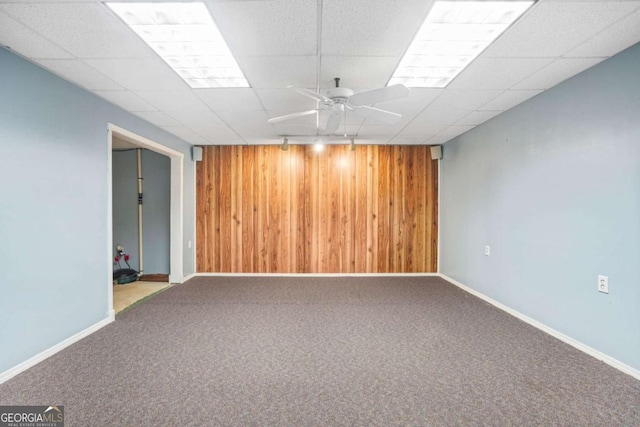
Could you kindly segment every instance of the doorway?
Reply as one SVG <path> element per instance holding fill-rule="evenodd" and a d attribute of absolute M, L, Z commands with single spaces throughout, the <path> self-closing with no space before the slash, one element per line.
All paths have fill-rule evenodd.
<path fill-rule="evenodd" d="M 115 317 L 113 293 L 113 281 L 112 276 L 114 256 L 114 245 L 120 242 L 114 242 L 113 215 L 113 156 L 114 140 L 134 148 L 141 148 L 168 157 L 170 164 L 169 229 L 169 276 L 168 280 L 170 284 L 182 283 L 183 279 L 182 255 L 183 227 L 183 168 L 184 154 L 122 128 L 109 123 L 108 128 L 108 172 L 107 176 L 108 188 L 108 216 L 107 220 L 108 234 L 107 244 L 108 248 L 107 257 L 109 267 L 108 288 L 108 317 Z"/>

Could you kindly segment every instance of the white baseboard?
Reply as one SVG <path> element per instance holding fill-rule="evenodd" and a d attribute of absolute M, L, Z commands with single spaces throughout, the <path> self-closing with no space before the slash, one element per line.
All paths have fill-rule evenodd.
<path fill-rule="evenodd" d="M 440 277 L 440 273 L 194 273 L 187 278 L 198 277 L 428 277 Z"/>
<path fill-rule="evenodd" d="M 32 367 L 51 356 L 59 352 L 65 348 L 100 329 L 105 326 L 114 321 L 115 317 L 113 310 L 111 310 L 107 318 L 104 319 L 76 334 L 49 348 L 25 361 L 4 372 L 0 373 L 0 385 L 22 372 Z"/>
<path fill-rule="evenodd" d="M 189 280 L 194 277 L 198 276 L 198 273 L 193 273 L 183 277 L 181 284 Z"/>
<path fill-rule="evenodd" d="M 471 294 L 485 301 L 517 318 L 558 339 L 587 354 L 639 380 L 640 380 L 640 371 L 623 363 L 616 359 L 578 341 L 558 331 L 507 306 L 441 273 L 440 277 Z"/>

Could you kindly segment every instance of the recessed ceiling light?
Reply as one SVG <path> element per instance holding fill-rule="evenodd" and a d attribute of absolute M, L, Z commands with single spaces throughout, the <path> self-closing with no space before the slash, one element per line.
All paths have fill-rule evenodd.
<path fill-rule="evenodd" d="M 318 153 L 323 151 L 324 147 L 325 146 L 321 143 L 315 143 L 314 146 L 314 150 Z"/>
<path fill-rule="evenodd" d="M 436 1 L 424 22 L 390 79 L 387 86 L 401 83 L 409 87 L 430 87 L 441 88 L 446 86 L 500 35 L 528 9 L 533 5 L 536 1 L 448 1 Z"/>
<path fill-rule="evenodd" d="M 193 2 L 185 3 L 131 3 L 107 2 L 106 4 L 182 78 L 193 88 L 240 87 L 250 87 L 217 27 L 204 3 Z"/>

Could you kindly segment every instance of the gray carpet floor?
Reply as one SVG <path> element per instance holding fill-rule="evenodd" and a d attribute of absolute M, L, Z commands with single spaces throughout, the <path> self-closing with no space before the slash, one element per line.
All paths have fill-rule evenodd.
<path fill-rule="evenodd" d="M 274 278 L 224 277 L 220 278 L 196 278 L 172 288 L 120 314 L 116 321 L 0 386 L 0 405 L 65 405 L 66 426 L 574 426 L 640 426 L 640 382 L 514 318 L 436 277 L 370 278 Z"/>

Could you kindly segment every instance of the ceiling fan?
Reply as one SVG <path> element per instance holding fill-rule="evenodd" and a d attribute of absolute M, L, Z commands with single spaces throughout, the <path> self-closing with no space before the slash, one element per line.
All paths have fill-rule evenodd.
<path fill-rule="evenodd" d="M 340 78 L 334 78 L 336 87 L 326 91 L 324 95 L 304 88 L 289 87 L 301 95 L 311 98 L 319 102 L 318 108 L 311 110 L 290 114 L 269 119 L 268 123 L 276 123 L 317 113 L 319 111 L 329 111 L 328 121 L 324 129 L 324 133 L 334 133 L 338 128 L 344 115 L 349 112 L 364 118 L 376 120 L 391 124 L 397 123 L 402 118 L 400 114 L 370 106 L 380 102 L 404 98 L 409 95 L 409 90 L 406 86 L 399 84 L 353 94 L 353 90 L 339 86 Z"/>

